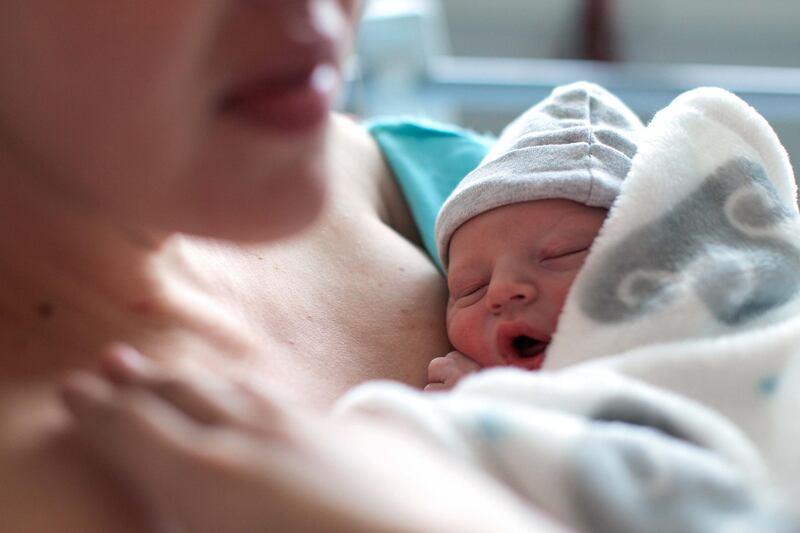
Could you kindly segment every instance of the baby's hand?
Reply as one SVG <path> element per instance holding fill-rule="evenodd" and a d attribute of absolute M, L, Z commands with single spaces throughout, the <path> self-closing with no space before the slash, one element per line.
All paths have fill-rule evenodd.
<path fill-rule="evenodd" d="M 481 368 L 479 364 L 457 351 L 453 351 L 442 357 L 437 357 L 430 362 L 428 369 L 428 379 L 429 383 L 425 388 L 426 391 L 435 391 L 448 390 L 455 386 L 456 383 L 466 376 L 477 371 Z"/>

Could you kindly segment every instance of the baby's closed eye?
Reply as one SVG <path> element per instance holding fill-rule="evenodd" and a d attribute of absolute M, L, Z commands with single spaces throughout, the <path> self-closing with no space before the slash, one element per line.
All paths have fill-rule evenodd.
<path fill-rule="evenodd" d="M 570 270 L 581 267 L 590 249 L 590 246 L 579 246 L 558 251 L 546 252 L 539 261 L 540 265 L 549 270 L 560 271 Z"/>
<path fill-rule="evenodd" d="M 488 284 L 486 281 L 479 281 L 471 283 L 455 286 L 451 292 L 451 298 L 459 305 L 470 305 L 478 301 L 483 295 Z"/>

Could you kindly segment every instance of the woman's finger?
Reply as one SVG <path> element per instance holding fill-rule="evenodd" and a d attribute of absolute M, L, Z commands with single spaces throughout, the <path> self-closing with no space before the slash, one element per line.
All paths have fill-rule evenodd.
<path fill-rule="evenodd" d="M 124 387 L 138 387 L 146 389 L 158 396 L 200 423 L 208 425 L 233 425 L 248 430 L 269 434 L 275 437 L 282 435 L 282 411 L 277 402 L 264 391 L 247 381 L 223 380 L 216 376 L 188 368 L 176 370 L 165 366 L 151 359 L 129 346 L 117 343 L 109 348 L 103 360 L 103 370 L 110 379 Z"/>
<path fill-rule="evenodd" d="M 223 427 L 213 428 L 199 424 L 147 389 L 117 387 L 91 374 L 71 375 L 61 387 L 64 402 L 74 418 L 76 432 L 108 469 L 131 486 L 149 506 L 149 511 L 158 525 L 168 524 L 177 530 L 198 533 L 215 533 L 219 531 L 258 531 L 254 528 L 239 527 L 239 515 L 248 518 L 255 514 L 245 506 L 259 490 L 262 479 L 251 474 L 262 461 L 258 460 L 263 450 L 245 432 Z"/>
<path fill-rule="evenodd" d="M 145 389 L 158 396 L 199 423 L 211 425 L 244 423 L 247 418 L 248 409 L 242 395 L 237 395 L 233 390 L 233 386 L 208 373 L 204 373 L 191 369 L 178 370 L 166 367 L 147 357 L 128 345 L 114 344 L 108 348 L 102 360 L 102 368 L 105 375 L 113 382 L 123 387 Z"/>
<path fill-rule="evenodd" d="M 64 403 L 74 418 L 78 431 L 102 457 L 116 463 L 131 463 L 150 471 L 159 471 L 164 475 L 161 462 L 157 459 L 160 454 L 150 453 L 155 449 L 187 449 L 194 440 L 195 425 L 188 418 L 159 398 L 141 390 L 133 389 L 123 390 L 96 376 L 86 373 L 76 373 L 67 377 L 62 384 L 61 391 Z"/>
<path fill-rule="evenodd" d="M 146 388 L 117 386 L 91 374 L 71 375 L 62 386 L 63 401 L 74 416 L 76 431 L 117 478 L 127 482 L 142 499 L 159 522 L 174 525 L 177 530 L 195 533 L 282 531 L 353 531 L 352 498 L 337 492 L 342 475 L 339 452 L 328 453 L 325 441 L 328 436 L 317 417 L 296 421 L 291 441 L 280 442 L 230 426 L 211 427 L 200 424 Z M 352 455 L 346 442 L 346 458 Z"/>

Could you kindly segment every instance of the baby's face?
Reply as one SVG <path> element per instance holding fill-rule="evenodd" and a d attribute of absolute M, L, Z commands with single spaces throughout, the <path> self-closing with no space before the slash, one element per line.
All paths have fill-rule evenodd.
<path fill-rule="evenodd" d="M 470 220 L 458 229 L 450 242 L 448 285 L 450 293 L 447 312 L 447 326 L 450 339 L 456 349 L 486 367 L 505 365 L 536 369 L 541 366 L 569 290 L 589 251 L 607 215 L 607 210 L 558 199 L 534 201 L 509 205 L 486 212 Z"/>

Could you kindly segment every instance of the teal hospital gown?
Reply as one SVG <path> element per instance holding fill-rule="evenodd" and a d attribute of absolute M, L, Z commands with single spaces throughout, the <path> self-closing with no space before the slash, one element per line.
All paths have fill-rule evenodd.
<path fill-rule="evenodd" d="M 437 254 L 434 233 L 435 221 L 440 208 L 460 180 L 478 165 L 494 143 L 494 139 L 468 130 L 423 119 L 401 118 L 382 118 L 369 121 L 366 126 L 379 145 L 403 192 L 421 236 L 426 250 L 441 270 L 441 263 Z"/>

